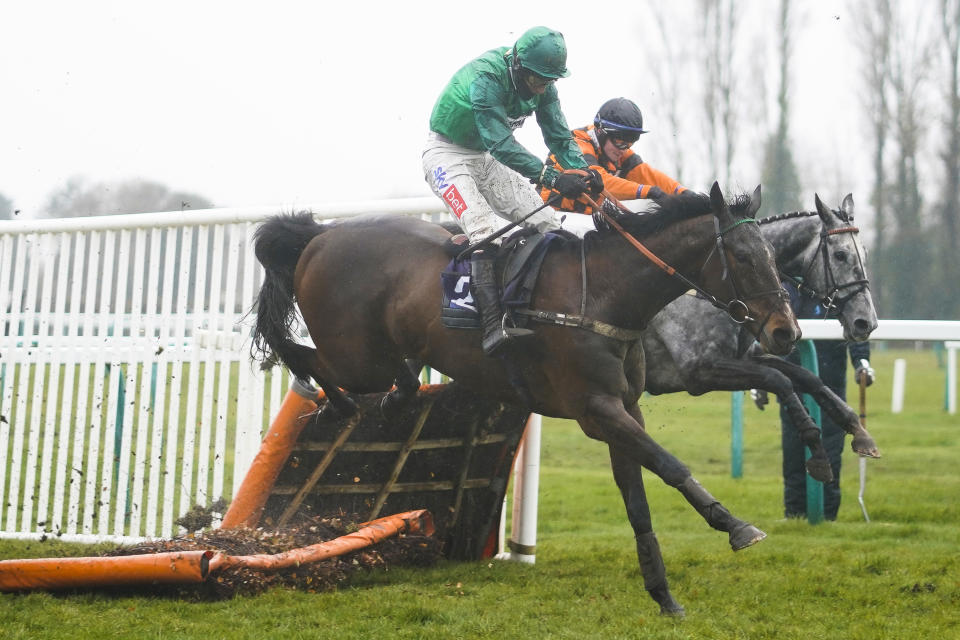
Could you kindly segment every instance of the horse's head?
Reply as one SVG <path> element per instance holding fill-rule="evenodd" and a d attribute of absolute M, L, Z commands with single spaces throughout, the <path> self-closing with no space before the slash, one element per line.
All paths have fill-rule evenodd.
<path fill-rule="evenodd" d="M 717 251 L 712 252 L 704 266 L 701 280 L 705 290 L 726 304 L 728 312 L 734 320 L 746 326 L 758 339 L 766 351 L 779 355 L 787 354 L 801 335 L 797 321 L 781 285 L 772 247 L 761 233 L 755 219 L 761 203 L 760 186 L 756 188 L 752 196 L 741 195 L 729 206 L 719 186 L 715 181 L 710 192 L 711 209 L 715 218 Z"/>
<path fill-rule="evenodd" d="M 854 205 L 852 195 L 848 194 L 843 200 L 839 210 L 830 210 L 815 193 L 816 210 L 822 222 L 819 240 L 814 253 L 808 257 L 808 265 L 803 276 L 803 285 L 813 291 L 832 309 L 830 315 L 839 317 L 846 341 L 866 341 L 877 326 L 877 316 L 870 290 L 866 267 L 866 255 L 858 236 L 858 229 L 853 223 L 853 213 Z"/>

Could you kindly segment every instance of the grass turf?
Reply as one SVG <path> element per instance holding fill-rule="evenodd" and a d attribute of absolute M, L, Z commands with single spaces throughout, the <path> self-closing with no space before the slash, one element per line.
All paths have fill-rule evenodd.
<path fill-rule="evenodd" d="M 611 475 L 605 445 L 586 439 L 573 422 L 544 420 L 537 563 L 532 566 L 489 561 L 472 563 L 444 562 L 434 569 L 395 569 L 359 574 L 347 588 L 318 594 L 282 589 L 220 602 L 187 602 L 171 598 L 118 596 L 95 592 L 63 594 L 0 594 L 0 638 L 358 638 L 387 633 L 391 638 L 867 638 L 960 638 L 960 477 L 954 463 L 960 453 L 960 418 L 943 412 L 944 374 L 931 351 L 875 351 L 878 381 L 868 392 L 868 426 L 885 457 L 868 463 L 866 503 L 872 522 L 864 522 L 857 502 L 858 464 L 851 451 L 844 453 L 843 502 L 838 521 L 816 525 L 782 519 L 778 417 L 775 405 L 760 413 L 746 401 L 744 478 L 730 478 L 730 393 L 642 399 L 649 432 L 690 467 L 696 477 L 734 513 L 768 532 L 768 539 L 745 551 L 731 553 L 725 534 L 711 530 L 678 493 L 648 473 L 647 489 L 673 592 L 688 611 L 685 619 L 662 618 L 643 588 L 629 527 Z M 98 549 L 55 542 L 1 541 L 0 558 L 92 554 Z M 905 408 L 899 416 L 890 413 L 892 362 L 900 356 L 909 362 Z M 851 385 L 850 401 L 856 405 L 856 388 Z"/>

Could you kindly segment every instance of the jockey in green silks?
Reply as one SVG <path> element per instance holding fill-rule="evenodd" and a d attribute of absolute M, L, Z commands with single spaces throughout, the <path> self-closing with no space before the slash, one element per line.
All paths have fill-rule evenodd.
<path fill-rule="evenodd" d="M 518 143 L 512 132 L 534 113 L 545 143 L 564 170 L 577 169 L 585 171 L 589 168 L 572 136 L 560 106 L 555 81 L 568 75 L 566 45 L 562 34 L 546 27 L 535 27 L 522 34 L 513 47 L 494 48 L 458 69 L 436 102 L 430 120 L 430 134 L 422 157 L 425 179 L 435 194 L 447 204 L 459 224 L 473 244 L 499 229 L 503 220 L 516 221 L 544 204 L 531 184 L 554 189 L 567 197 L 576 198 L 589 189 L 603 189 L 599 175 L 565 172 L 546 164 Z M 485 249 L 473 252 L 471 293 L 479 307 L 484 329 L 483 350 L 491 355 L 510 338 L 531 333 L 527 330 L 509 327 L 501 308 L 493 267 L 497 246 L 494 242 Z M 559 228 L 553 209 L 546 208 L 523 223 L 544 232 Z"/>

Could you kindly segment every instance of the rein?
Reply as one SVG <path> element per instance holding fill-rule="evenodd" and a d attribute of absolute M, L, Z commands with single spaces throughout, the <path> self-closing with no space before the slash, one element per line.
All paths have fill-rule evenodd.
<path fill-rule="evenodd" d="M 745 301 L 769 295 L 785 296 L 785 292 L 779 287 L 775 290 L 759 293 L 748 298 L 742 297 L 729 269 L 723 245 L 723 235 L 744 223 L 758 223 L 755 218 L 743 218 L 721 230 L 718 219 L 714 216 L 716 246 L 710 252 L 717 251 L 723 268 L 722 280 L 729 280 L 735 296 L 725 304 L 664 261 L 628 232 L 588 194 L 584 193 L 584 197 L 613 229 L 656 266 L 672 277 L 676 278 L 714 306 L 725 311 L 738 325 L 757 320 L 750 316 Z M 585 246 L 581 245 L 581 277 L 582 281 L 580 315 L 530 309 L 515 309 L 512 313 L 525 316 L 532 320 L 552 324 L 582 328 L 607 337 L 626 342 L 631 342 L 641 339 L 643 331 L 618 327 L 585 316 L 587 289 Z M 600 195 L 614 203 L 621 211 L 629 212 L 614 196 L 604 189 Z M 762 332 L 772 313 L 772 309 L 760 325 L 757 332 Z"/>
<path fill-rule="evenodd" d="M 757 320 L 750 316 L 745 301 L 769 295 L 783 295 L 782 289 L 773 290 L 759 293 L 749 298 L 742 297 L 734 279 L 730 276 L 729 280 L 735 296 L 725 304 L 686 277 L 657 256 L 627 231 L 595 201 L 589 195 L 583 194 L 589 203 L 598 211 L 607 223 L 654 264 L 669 275 L 678 279 L 715 307 L 725 311 L 738 325 Z M 751 222 L 758 223 L 755 218 L 744 218 L 735 222 L 724 229 L 720 230 L 718 218 L 714 217 L 716 246 L 710 252 L 717 251 L 723 268 L 722 280 L 727 280 L 730 272 L 723 245 L 723 235 L 742 224 Z M 623 205 L 605 189 L 602 195 L 611 201 L 622 211 L 627 211 Z M 758 330 L 762 331 L 771 314 L 768 314 Z"/>

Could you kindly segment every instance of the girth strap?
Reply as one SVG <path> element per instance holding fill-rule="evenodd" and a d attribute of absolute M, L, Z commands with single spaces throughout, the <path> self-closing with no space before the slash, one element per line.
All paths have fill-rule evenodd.
<path fill-rule="evenodd" d="M 581 315 L 560 313 L 530 309 L 514 309 L 512 313 L 525 316 L 535 321 L 562 326 L 567 326 L 585 329 L 606 337 L 625 342 L 631 342 L 639 340 L 644 332 L 640 330 L 633 330 L 621 328 L 601 321 L 588 318 Z"/>

